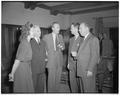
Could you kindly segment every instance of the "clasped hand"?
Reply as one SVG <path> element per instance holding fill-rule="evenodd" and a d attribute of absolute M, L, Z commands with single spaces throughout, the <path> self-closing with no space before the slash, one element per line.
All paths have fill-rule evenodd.
<path fill-rule="evenodd" d="M 77 52 L 73 51 L 71 53 L 73 57 L 76 57 L 77 56 Z"/>
<path fill-rule="evenodd" d="M 87 77 L 89 77 L 93 75 L 94 74 L 90 71 L 87 71 Z"/>
<path fill-rule="evenodd" d="M 61 45 L 59 42 L 58 47 L 63 50 L 63 48 L 62 43 Z"/>
<path fill-rule="evenodd" d="M 9 75 L 9 81 L 14 81 L 14 76 L 11 72 Z"/>

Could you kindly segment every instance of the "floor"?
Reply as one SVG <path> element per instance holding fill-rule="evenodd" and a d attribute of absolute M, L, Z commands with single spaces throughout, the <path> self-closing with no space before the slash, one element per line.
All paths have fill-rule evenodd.
<path fill-rule="evenodd" d="M 65 93 L 70 93 L 70 89 L 68 77 L 68 71 L 63 71 L 61 77 L 61 84 L 60 91 L 58 92 Z"/>
<path fill-rule="evenodd" d="M 62 73 L 62 76 L 61 76 L 61 85 L 60 85 L 60 90 L 59 90 L 59 93 L 70 93 L 69 78 L 68 78 L 68 71 L 64 69 Z M 12 93 L 13 91 L 12 91 L 12 88 L 13 88 L 13 83 L 8 82 L 8 78 L 3 78 L 5 76 L 8 74 L 4 72 L 2 72 L 2 82 L 1 82 L 1 87 L 2 88 L 1 91 L 2 93 Z M 102 93 L 112 93 L 113 90 L 112 89 L 111 87 L 109 87 L 109 85 L 106 85 L 106 84 L 108 84 L 107 82 L 109 81 L 106 81 L 106 83 L 105 86 L 103 87 L 103 92 Z M 109 78 L 109 77 L 108 77 Z M 109 79 L 108 80 L 109 80 Z"/>
<path fill-rule="evenodd" d="M 59 93 L 70 93 L 70 90 L 68 80 L 68 71 L 64 71 L 62 74 L 61 79 L 61 83 Z M 5 74 L 1 74 L 4 76 L 2 76 L 1 89 L 2 87 L 1 92 L 4 93 L 12 93 L 13 91 L 12 87 L 13 89 L 13 83 L 12 82 L 8 82 L 8 78 L 6 77 L 7 78 L 2 78 L 4 77 L 8 74 L 4 72 L 3 73 Z"/>

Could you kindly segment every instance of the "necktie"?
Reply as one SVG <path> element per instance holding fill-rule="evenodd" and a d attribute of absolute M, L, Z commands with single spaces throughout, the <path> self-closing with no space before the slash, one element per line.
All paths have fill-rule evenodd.
<path fill-rule="evenodd" d="M 83 41 L 83 39 L 78 39 L 78 43 L 79 45 L 77 50 L 77 54 L 80 48 L 80 46 Z"/>
<path fill-rule="evenodd" d="M 58 40 L 58 36 L 56 34 L 55 44 L 56 48 L 56 52 L 59 48 L 58 47 L 59 43 Z"/>

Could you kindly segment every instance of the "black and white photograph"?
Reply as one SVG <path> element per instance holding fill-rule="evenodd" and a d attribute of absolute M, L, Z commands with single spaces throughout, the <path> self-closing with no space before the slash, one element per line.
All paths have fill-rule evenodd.
<path fill-rule="evenodd" d="M 1 1 L 1 94 L 64 94 L 113 94 L 119 94 L 119 1 L 114 0 L 112 1 L 79 1 L 81 0 L 73 1 L 18 1 Z"/>

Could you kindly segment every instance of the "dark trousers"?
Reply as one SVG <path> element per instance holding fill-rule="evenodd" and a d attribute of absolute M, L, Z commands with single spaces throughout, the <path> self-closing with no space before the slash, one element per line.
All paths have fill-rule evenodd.
<path fill-rule="evenodd" d="M 43 93 L 45 88 L 46 80 L 46 78 L 45 73 L 40 73 L 42 74 L 33 74 L 33 82 L 34 88 L 36 93 Z"/>
<path fill-rule="evenodd" d="M 70 81 L 70 85 L 71 91 L 72 93 L 76 93 L 79 92 L 79 83 L 78 79 L 76 75 L 76 64 L 72 64 L 73 66 L 72 70 L 69 71 Z"/>
<path fill-rule="evenodd" d="M 79 80 L 81 93 L 96 93 L 97 91 L 96 90 L 96 86 L 95 77 L 91 77 L 81 76 L 83 77 L 79 77 Z"/>
<path fill-rule="evenodd" d="M 48 68 L 48 92 L 53 92 L 51 93 L 55 92 L 59 92 L 60 85 L 61 75 L 62 71 L 62 67 L 57 67 L 59 68 Z"/>

